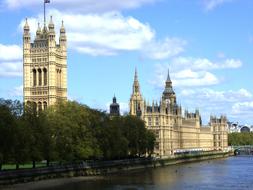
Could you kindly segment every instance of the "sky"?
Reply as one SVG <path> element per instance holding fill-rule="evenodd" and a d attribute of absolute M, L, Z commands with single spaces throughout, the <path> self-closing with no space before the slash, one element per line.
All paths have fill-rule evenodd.
<path fill-rule="evenodd" d="M 252 125 L 253 121 L 253 22 L 253 0 L 126 0 L 122 1 L 110 0 L 51 0 L 51 3 L 46 5 L 47 21 L 52 14 L 58 39 L 62 19 L 67 32 L 68 46 L 68 98 L 98 109 L 107 110 L 115 93 L 121 108 L 121 112 L 128 112 L 128 105 L 132 89 L 135 68 L 137 68 L 142 95 L 149 102 L 160 100 L 165 84 L 164 84 L 169 68 L 178 103 L 184 108 L 190 111 L 200 110 L 204 123 L 208 123 L 210 114 L 218 116 L 222 114 L 227 116 L 229 121 Z M 22 35 L 25 18 L 28 18 L 33 40 L 37 29 L 38 22 L 43 23 L 43 0 L 0 0 L 0 98 L 23 100 L 22 45 Z"/>

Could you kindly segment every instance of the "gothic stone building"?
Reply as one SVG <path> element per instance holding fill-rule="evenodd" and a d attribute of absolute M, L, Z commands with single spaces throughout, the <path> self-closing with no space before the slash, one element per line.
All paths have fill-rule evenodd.
<path fill-rule="evenodd" d="M 144 120 L 147 128 L 153 131 L 156 137 L 155 154 L 159 156 L 168 156 L 180 151 L 199 150 L 205 151 L 216 150 L 223 150 L 227 148 L 227 120 L 225 116 L 218 118 L 211 116 L 209 126 L 202 127 L 201 117 L 199 112 L 197 109 L 194 114 L 185 111 L 183 115 L 181 106 L 177 104 L 176 95 L 173 88 L 169 73 L 165 84 L 165 88 L 159 103 L 153 101 L 152 105 L 146 102 L 142 96 L 138 79 L 137 73 L 135 70 L 135 74 L 132 94 L 130 100 L 130 114 L 137 116 Z"/>
<path fill-rule="evenodd" d="M 23 77 L 23 82 L 24 102 L 27 104 L 31 103 L 35 106 L 37 110 L 41 110 L 45 109 L 49 106 L 55 104 L 57 100 L 67 100 L 67 53 L 66 34 L 63 22 L 60 31 L 59 44 L 56 43 L 55 35 L 55 31 L 54 24 L 51 17 L 50 23 L 47 28 L 45 22 L 42 30 L 38 23 L 38 28 L 36 34 L 35 39 L 33 43 L 31 43 L 31 39 L 30 30 L 27 20 L 26 20 L 24 28 L 23 39 L 23 68 L 24 72 Z"/>

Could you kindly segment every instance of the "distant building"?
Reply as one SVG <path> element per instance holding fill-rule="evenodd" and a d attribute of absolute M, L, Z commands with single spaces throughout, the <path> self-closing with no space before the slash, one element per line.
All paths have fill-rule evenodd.
<path fill-rule="evenodd" d="M 227 120 L 225 116 L 218 118 L 211 116 L 209 126 L 202 126 L 201 117 L 199 112 L 197 109 L 194 114 L 187 111 L 186 110 L 184 116 L 182 113 L 182 107 L 177 103 L 176 94 L 173 88 L 169 73 L 168 74 L 161 100 L 158 102 L 153 101 L 151 105 L 145 101 L 141 94 L 137 71 L 135 73 L 132 94 L 130 100 L 130 115 L 135 115 L 145 121 L 146 128 L 153 131 L 156 137 L 155 149 L 154 151 L 157 156 L 167 156 L 172 155 L 178 152 L 187 151 L 199 151 L 222 150 L 226 149 L 228 145 L 227 126 Z"/>
<path fill-rule="evenodd" d="M 56 40 L 55 27 L 51 16 L 51 19 L 47 27 L 45 22 L 43 27 L 41 28 L 39 24 L 37 30 L 34 42 L 31 42 L 30 28 L 27 19 L 24 26 L 23 41 L 23 86 L 24 100 L 25 104 L 33 104 L 38 111 L 45 109 L 49 106 L 55 104 L 59 100 L 67 100 L 67 41 L 65 29 L 63 23 L 63 21 L 60 30 L 59 40 L 57 44 Z"/>
<path fill-rule="evenodd" d="M 243 126 L 240 130 L 241 133 L 250 132 L 250 128 L 246 126 Z"/>
<path fill-rule="evenodd" d="M 110 104 L 110 116 L 120 116 L 120 106 L 117 102 L 116 98 L 114 95 L 112 104 Z"/>
<path fill-rule="evenodd" d="M 252 126 L 246 125 L 241 125 L 237 122 L 229 122 L 227 123 L 228 127 L 228 131 L 229 133 L 233 133 L 248 132 L 253 132 L 253 126 L 251 125 Z"/>

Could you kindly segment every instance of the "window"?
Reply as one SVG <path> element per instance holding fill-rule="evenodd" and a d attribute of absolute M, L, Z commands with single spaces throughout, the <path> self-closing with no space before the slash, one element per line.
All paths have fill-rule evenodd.
<path fill-rule="evenodd" d="M 39 80 L 38 78 L 39 82 L 39 86 L 43 85 L 42 84 L 42 73 L 41 69 L 38 69 Z"/>
<path fill-rule="evenodd" d="M 46 87 L 47 83 L 47 69 L 45 68 L 43 69 L 44 77 L 44 84 Z"/>
<path fill-rule="evenodd" d="M 159 123 L 159 119 L 160 118 L 156 117 L 156 124 L 158 127 Z"/>
<path fill-rule="evenodd" d="M 47 102 L 45 102 L 43 103 L 44 109 L 45 111 L 47 108 Z"/>
<path fill-rule="evenodd" d="M 152 121 L 151 117 L 148 117 L 148 125 L 151 126 L 152 125 Z"/>
<path fill-rule="evenodd" d="M 35 114 L 37 110 L 37 106 L 36 102 L 33 102 L 33 111 Z"/>
<path fill-rule="evenodd" d="M 38 111 L 41 112 L 42 110 L 42 103 L 40 102 L 38 102 Z"/>
<path fill-rule="evenodd" d="M 37 70 L 33 69 L 33 86 L 34 86 L 38 85 L 36 83 L 36 71 Z"/>

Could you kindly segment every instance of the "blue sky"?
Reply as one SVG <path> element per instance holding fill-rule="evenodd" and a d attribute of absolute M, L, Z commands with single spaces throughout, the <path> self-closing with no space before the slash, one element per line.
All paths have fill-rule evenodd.
<path fill-rule="evenodd" d="M 185 108 L 192 111 L 199 108 L 206 124 L 210 114 L 216 115 L 225 114 L 230 121 L 237 121 L 243 124 L 253 124 L 253 66 L 252 62 L 253 58 L 253 1 L 249 0 L 128 0 L 121 1 L 109 0 L 104 1 L 98 0 L 51 0 L 51 4 L 47 4 L 47 17 L 52 15 L 58 34 L 62 19 L 67 30 L 68 44 L 68 99 L 79 101 L 92 107 L 107 110 L 114 93 L 120 103 L 123 112 L 128 111 L 128 103 L 132 90 L 133 78 L 135 67 L 137 67 L 142 94 L 147 101 L 159 100 L 163 90 L 168 68 L 170 68 L 171 76 L 179 103 Z M 22 29 L 26 16 L 31 28 L 33 38 L 37 27 L 37 22 L 43 22 L 43 1 L 25 0 L 0 0 L 0 98 L 22 99 Z"/>

